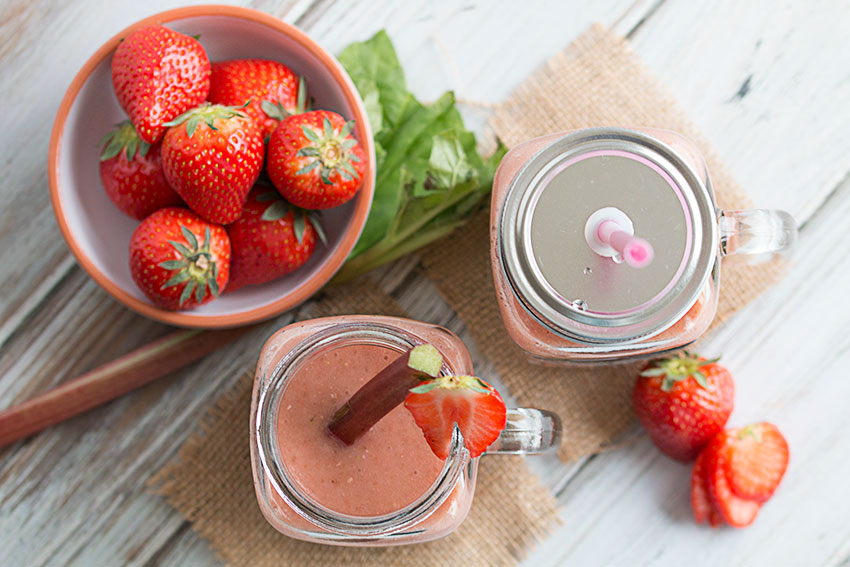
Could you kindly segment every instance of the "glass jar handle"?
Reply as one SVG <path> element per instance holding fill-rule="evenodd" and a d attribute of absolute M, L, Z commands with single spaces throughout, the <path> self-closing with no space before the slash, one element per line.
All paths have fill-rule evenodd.
<path fill-rule="evenodd" d="M 559 446 L 561 431 L 561 421 L 557 415 L 548 411 L 529 408 L 509 408 L 507 412 L 507 419 L 505 428 L 497 439 L 486 449 L 485 454 L 532 454 L 545 452 Z"/>
<path fill-rule="evenodd" d="M 798 232 L 796 223 L 793 217 L 787 212 L 778 210 L 755 209 L 743 210 L 721 211 L 719 217 L 720 243 L 720 251 L 723 256 L 734 255 L 757 255 L 778 252 L 789 249 L 796 241 Z"/>

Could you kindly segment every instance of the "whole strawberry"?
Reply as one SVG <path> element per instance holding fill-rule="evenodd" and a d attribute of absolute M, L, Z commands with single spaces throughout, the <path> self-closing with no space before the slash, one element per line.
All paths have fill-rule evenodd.
<path fill-rule="evenodd" d="M 132 236 L 130 244 L 130 269 L 134 281 L 150 300 L 158 306 L 171 310 L 190 309 L 211 301 L 225 288 L 228 279 L 230 259 L 230 240 L 224 228 L 208 222 L 186 209 L 173 207 L 159 210 L 148 217 L 138 226 Z"/>
<path fill-rule="evenodd" d="M 257 185 L 250 193 L 241 217 L 226 227 L 231 240 L 232 252 L 230 276 L 228 291 L 233 291 L 245 285 L 264 283 L 290 273 L 305 264 L 312 255 L 316 247 L 317 237 L 324 242 L 325 238 L 315 212 L 298 209 L 285 202 L 271 186 Z"/>
<path fill-rule="evenodd" d="M 209 91 L 210 63 L 202 46 L 196 39 L 158 25 L 154 25 L 134 32 L 120 43 L 114 54 L 111 65 L 113 86 L 119 103 L 129 116 L 141 139 L 148 143 L 155 143 L 161 139 L 166 129 L 165 123 L 204 101 Z"/>
<path fill-rule="evenodd" d="M 303 82 L 285 65 L 275 61 L 260 59 L 240 59 L 213 63 L 208 101 L 215 104 L 238 106 L 250 102 L 244 110 L 262 128 L 264 140 L 269 136 L 284 117 L 304 111 L 306 99 L 306 89 Z"/>
<path fill-rule="evenodd" d="M 663 452 L 677 460 L 684 461 L 692 460 L 714 435 L 723 429 L 733 408 L 734 385 L 731 373 L 714 361 L 687 353 L 656 361 L 643 371 L 636 381 L 633 392 L 633 401 L 636 415 L 657 447 Z"/>
<path fill-rule="evenodd" d="M 478 457 L 499 437 L 506 424 L 506 407 L 500 395 L 491 385 L 474 376 L 441 376 L 411 389 L 404 402 L 405 407 L 410 411 L 415 421 L 420 428 L 435 455 L 444 461 L 449 455 L 455 426 L 460 430 L 464 445 L 472 458 Z"/>
<path fill-rule="evenodd" d="M 169 128 L 162 142 L 162 157 L 163 169 L 167 180 L 193 211 L 212 222 L 222 224 L 231 223 L 240 217 L 247 195 L 260 174 L 263 163 L 263 140 L 259 129 L 254 121 L 235 107 L 204 104 L 183 114 L 167 124 Z"/>
<path fill-rule="evenodd" d="M 100 145 L 103 149 L 100 159 L 100 176 L 107 194 L 120 210 L 131 217 L 140 220 L 161 208 L 183 205 L 182 200 L 168 184 L 162 171 L 160 151 L 160 144 L 151 145 L 139 139 L 131 122 L 124 121 L 102 138 Z"/>
<path fill-rule="evenodd" d="M 340 115 L 327 111 L 313 111 L 287 117 L 282 120 L 269 139 L 267 169 L 272 182 L 285 199 L 297 206 L 309 209 L 324 209 L 338 206 L 353 198 L 361 185 L 365 169 L 365 153 L 350 133 L 354 125 L 354 121 L 345 122 Z"/>

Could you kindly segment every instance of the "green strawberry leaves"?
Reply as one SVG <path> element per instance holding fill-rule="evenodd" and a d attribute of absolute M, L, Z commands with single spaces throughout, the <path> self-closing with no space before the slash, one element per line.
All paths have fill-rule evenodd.
<path fill-rule="evenodd" d="M 212 130 L 217 130 L 215 124 L 216 120 L 228 120 L 236 117 L 241 118 L 247 118 L 247 116 L 239 110 L 248 106 L 251 101 L 249 100 L 239 106 L 212 105 L 209 103 L 204 103 L 183 113 L 172 120 L 163 124 L 165 127 L 174 127 L 185 123 L 186 127 L 186 134 L 188 138 L 192 138 L 199 125 L 203 123 Z"/>
<path fill-rule="evenodd" d="M 181 306 L 189 300 L 194 293 L 195 300 L 199 303 L 205 298 L 208 290 L 215 298 L 221 293 L 217 281 L 218 272 L 217 263 L 210 252 L 211 236 L 209 225 L 205 229 L 203 246 L 199 243 L 195 234 L 185 226 L 180 225 L 181 233 L 186 242 L 185 244 L 175 240 L 168 240 L 179 256 L 179 259 L 168 260 L 157 264 L 163 269 L 175 272 L 160 288 L 165 289 L 185 283 L 178 301 Z"/>
<path fill-rule="evenodd" d="M 150 149 L 151 145 L 139 138 L 131 122 L 129 120 L 116 124 L 115 128 L 102 137 L 98 144 L 102 149 L 100 160 L 105 161 L 113 158 L 119 154 L 124 149 L 127 162 L 132 161 L 137 153 L 142 157 L 146 156 Z"/>
<path fill-rule="evenodd" d="M 262 220 L 272 222 L 280 220 L 289 214 L 290 210 L 294 213 L 293 226 L 293 231 L 299 244 L 303 243 L 303 238 L 307 222 L 309 221 L 321 242 L 327 246 L 327 237 L 321 222 L 321 215 L 319 211 L 303 209 L 295 206 L 282 199 L 276 191 L 266 191 L 257 195 L 257 201 L 262 202 L 271 202 L 271 204 L 266 208 L 261 217 Z"/>
<path fill-rule="evenodd" d="M 719 361 L 719 357 L 713 359 L 703 360 L 697 355 L 685 351 L 677 355 L 652 362 L 650 366 L 641 372 L 639 376 L 648 377 L 663 377 L 661 388 L 665 392 L 670 391 L 677 382 L 693 377 L 700 387 L 708 389 L 707 378 L 700 368 Z"/>
<path fill-rule="evenodd" d="M 313 158 L 297 171 L 295 175 L 306 175 L 318 168 L 320 177 L 324 184 L 331 185 L 330 175 L 335 171 L 345 180 L 359 179 L 359 175 L 351 164 L 352 161 L 359 162 L 359 157 L 348 151 L 358 143 L 349 135 L 355 124 L 355 120 L 347 121 L 339 131 L 335 131 L 329 119 L 325 117 L 323 121 L 321 132 L 312 126 L 302 125 L 303 136 L 313 145 L 303 147 L 296 153 L 296 157 L 308 157 Z"/>
<path fill-rule="evenodd" d="M 306 112 L 309 108 L 307 96 L 306 81 L 302 75 L 299 79 L 299 83 L 294 112 L 290 112 L 283 106 L 279 100 L 269 101 L 271 100 L 265 100 L 260 103 L 261 108 L 266 115 L 276 120 L 282 120 L 287 117 L 296 114 L 300 114 Z"/>

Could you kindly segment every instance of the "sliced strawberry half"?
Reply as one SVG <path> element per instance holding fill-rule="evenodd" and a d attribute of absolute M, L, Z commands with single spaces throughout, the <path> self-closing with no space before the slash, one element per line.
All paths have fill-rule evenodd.
<path fill-rule="evenodd" d="M 694 464 L 691 477 L 691 503 L 696 522 L 700 524 L 708 521 L 712 527 L 718 527 L 723 521 L 721 515 L 712 503 L 707 485 L 706 470 L 706 452 L 702 451 L 698 456 Z"/>
<path fill-rule="evenodd" d="M 758 423 L 741 429 L 733 440 L 729 468 L 727 475 L 732 492 L 738 497 L 762 503 L 768 500 L 779 485 L 787 468 L 789 459 L 789 448 L 786 439 L 772 423 Z"/>
<path fill-rule="evenodd" d="M 498 392 L 491 386 L 479 378 L 471 376 L 443 376 L 411 389 L 405 400 L 405 405 L 424 434 L 426 439 L 435 455 L 444 460 L 449 456 L 455 424 L 459 428 L 466 448 L 472 458 L 478 457 L 496 440 L 506 425 L 506 407 Z"/>
<path fill-rule="evenodd" d="M 739 429 L 730 429 L 716 435 L 705 449 L 705 471 L 709 496 L 712 504 L 726 522 L 733 527 L 745 527 L 751 524 L 755 519 L 761 506 L 759 502 L 738 497 L 732 490 L 727 475 L 733 452 L 734 440 L 740 431 Z"/>

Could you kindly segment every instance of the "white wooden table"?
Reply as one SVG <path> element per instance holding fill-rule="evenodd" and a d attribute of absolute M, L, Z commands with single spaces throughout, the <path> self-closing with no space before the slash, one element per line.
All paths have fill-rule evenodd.
<path fill-rule="evenodd" d="M 688 468 L 661 456 L 641 433 L 628 447 L 566 466 L 553 459 L 535 459 L 532 464 L 561 502 L 564 525 L 525 560 L 527 565 L 850 565 L 850 484 L 847 480 L 850 418 L 850 300 L 850 5 L 840 0 L 814 2 L 650 0 L 548 1 L 409 1 L 258 0 L 244 3 L 296 23 L 333 52 L 384 27 L 395 42 L 413 91 L 425 101 L 450 88 L 469 101 L 498 102 L 539 65 L 596 20 L 629 37 L 639 55 L 681 101 L 759 206 L 789 210 L 803 227 L 791 276 L 736 316 L 704 348 L 723 357 L 738 379 L 734 425 L 763 420 L 777 422 L 790 440 L 792 459 L 785 483 L 751 528 L 712 530 L 693 524 L 688 499 Z M 149 0 L 145 2 L 0 0 L 0 165 L 0 408 L 28 397 L 167 332 L 118 305 L 85 276 L 72 259 L 57 229 L 49 204 L 45 167 L 49 129 L 63 92 L 84 60 L 115 31 L 151 13 L 188 3 L 184 0 Z M 296 311 L 268 323 L 266 327 L 178 374 L 0 452 L 0 565 L 216 565 L 210 549 L 162 499 L 146 492 L 144 484 L 151 473 L 172 458 L 198 418 L 254 359 L 259 344 L 270 331 L 298 316 Z M 424 304 L 441 304 L 410 257 L 380 272 L 381 285 L 414 314 Z M 482 129 L 481 109 L 466 110 L 471 126 Z M 445 320 L 464 336 L 462 325 L 446 312 Z"/>

